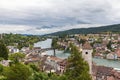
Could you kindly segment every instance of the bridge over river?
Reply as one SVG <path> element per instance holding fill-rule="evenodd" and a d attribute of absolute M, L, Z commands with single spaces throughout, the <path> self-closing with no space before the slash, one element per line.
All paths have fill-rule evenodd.
<path fill-rule="evenodd" d="M 34 51 L 38 53 L 41 53 L 46 51 L 53 50 L 54 52 L 54 56 L 56 56 L 55 48 L 43 48 L 41 49 L 35 49 Z"/>

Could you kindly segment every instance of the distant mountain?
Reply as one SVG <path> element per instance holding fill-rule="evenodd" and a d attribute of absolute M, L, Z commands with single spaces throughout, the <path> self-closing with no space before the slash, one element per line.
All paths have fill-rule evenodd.
<path fill-rule="evenodd" d="M 120 24 L 115 24 L 117 25 L 112 25 L 99 27 L 86 28 L 82 28 L 72 29 L 64 31 L 55 32 L 55 33 L 48 34 L 46 35 L 51 35 L 55 36 L 65 34 L 83 34 L 96 33 L 105 32 L 109 31 L 112 32 L 116 32 L 120 33 Z"/>

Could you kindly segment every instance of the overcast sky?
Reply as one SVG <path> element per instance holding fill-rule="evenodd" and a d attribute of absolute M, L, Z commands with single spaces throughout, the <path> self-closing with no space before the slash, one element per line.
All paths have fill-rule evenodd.
<path fill-rule="evenodd" d="M 62 30 L 65 30 L 73 28 L 80 28 L 93 27 L 97 27 L 110 24 L 119 24 L 120 22 L 120 0 L 0 0 L 0 33 L 4 33 L 5 32 L 9 33 L 11 32 L 15 33 L 30 34 L 43 34 L 50 33 Z"/>

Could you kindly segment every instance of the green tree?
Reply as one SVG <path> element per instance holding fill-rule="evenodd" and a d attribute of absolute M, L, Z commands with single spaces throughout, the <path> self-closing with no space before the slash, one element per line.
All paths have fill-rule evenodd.
<path fill-rule="evenodd" d="M 48 80 L 48 75 L 43 72 L 40 71 L 38 67 L 39 66 L 37 66 L 34 64 L 30 63 L 29 65 L 31 70 L 32 70 L 32 77 L 31 75 L 30 80 Z"/>
<path fill-rule="evenodd" d="M 36 64 L 30 63 L 29 64 L 30 68 L 34 71 L 38 72 L 39 70 L 38 66 L 34 65 Z"/>
<path fill-rule="evenodd" d="M 0 64 L 0 76 L 2 74 L 3 70 L 3 65 Z"/>
<path fill-rule="evenodd" d="M 4 66 L 0 64 L 0 80 L 7 80 L 7 79 L 4 75 L 3 77 Z"/>
<path fill-rule="evenodd" d="M 112 46 L 111 48 L 112 42 L 110 40 L 108 44 L 107 43 L 107 48 L 111 50 L 112 50 Z"/>
<path fill-rule="evenodd" d="M 52 45 L 51 43 L 52 48 L 58 48 L 57 39 L 55 38 L 52 39 Z"/>
<path fill-rule="evenodd" d="M 48 76 L 48 75 L 43 72 L 34 72 L 33 79 L 34 80 L 50 80 Z"/>
<path fill-rule="evenodd" d="M 16 63 L 18 64 L 15 64 L 9 67 L 6 67 L 4 70 L 3 75 L 7 77 L 7 80 L 29 80 L 29 78 L 32 74 L 29 67 L 23 64 L 20 63 Z"/>
<path fill-rule="evenodd" d="M 79 43 L 82 44 L 83 44 L 87 41 L 84 39 L 80 39 Z"/>
<path fill-rule="evenodd" d="M 30 50 L 32 50 L 34 46 L 33 45 L 29 45 Z"/>
<path fill-rule="evenodd" d="M 25 56 L 25 54 L 21 53 L 13 53 L 15 54 L 10 54 L 9 57 L 9 59 L 13 61 L 14 63 L 18 63 L 18 62 L 23 60 Z"/>
<path fill-rule="evenodd" d="M 8 58 L 8 52 L 9 54 L 8 50 L 5 45 L 1 40 L 0 42 L 0 57 L 5 59 L 6 61 Z"/>
<path fill-rule="evenodd" d="M 71 55 L 68 59 L 68 63 L 67 68 L 65 74 L 66 75 L 68 80 L 91 80 L 91 77 L 89 73 L 89 67 L 86 61 L 83 60 L 85 59 L 83 59 L 81 54 L 77 48 L 75 46 L 71 45 Z"/>

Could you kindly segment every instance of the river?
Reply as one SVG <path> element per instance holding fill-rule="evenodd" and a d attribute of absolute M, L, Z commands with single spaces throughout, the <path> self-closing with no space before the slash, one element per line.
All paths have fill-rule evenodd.
<path fill-rule="evenodd" d="M 120 61 L 109 60 L 105 59 L 95 58 L 93 58 L 93 62 L 94 62 L 98 65 L 110 67 L 120 69 Z"/>
<path fill-rule="evenodd" d="M 93 62 L 94 62 L 98 65 L 110 67 L 116 68 L 120 69 L 120 61 L 116 61 L 103 59 L 93 58 Z M 34 44 L 34 47 L 49 48 L 51 48 L 52 39 L 46 39 L 48 40 L 38 42 Z M 56 55 L 57 57 L 65 59 L 69 57 L 67 56 L 70 56 L 70 53 L 65 53 L 62 51 L 56 50 Z M 43 52 L 48 55 L 53 55 L 53 50 L 48 50 L 50 51 Z"/>
<path fill-rule="evenodd" d="M 45 48 L 51 48 L 52 39 L 46 39 L 48 40 L 38 42 L 34 44 L 34 47 L 41 47 L 42 49 Z M 64 53 L 64 51 L 62 51 L 56 50 L 56 55 L 57 57 L 65 59 L 69 57 L 67 56 L 70 56 L 70 53 Z M 54 50 L 51 50 L 43 52 L 48 55 L 53 55 L 54 52 L 52 51 Z"/>

